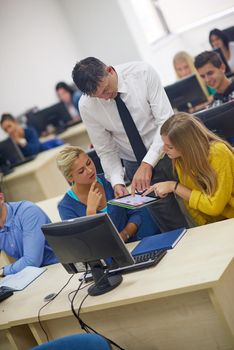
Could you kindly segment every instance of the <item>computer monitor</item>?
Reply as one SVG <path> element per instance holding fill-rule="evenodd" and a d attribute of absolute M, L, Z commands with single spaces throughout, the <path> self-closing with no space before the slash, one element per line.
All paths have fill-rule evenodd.
<path fill-rule="evenodd" d="M 22 163 L 23 162 L 25 158 L 23 154 L 18 146 L 11 138 L 8 138 L 0 142 L 0 170 L 4 175 L 10 172 L 10 169 L 18 164 Z"/>
<path fill-rule="evenodd" d="M 200 85 L 197 79 L 196 75 L 192 75 L 178 81 L 171 85 L 169 85 L 164 88 L 171 104 L 174 110 L 188 112 L 190 108 L 205 102 L 208 100 Z"/>
<path fill-rule="evenodd" d="M 77 262 L 88 263 L 92 272 L 94 281 L 94 285 L 90 287 L 88 291 L 90 295 L 99 295 L 107 292 L 118 286 L 122 280 L 122 275 L 108 276 L 102 260 L 111 258 L 118 267 L 128 266 L 135 263 L 132 257 L 128 251 L 123 241 L 120 237 L 117 230 L 106 212 L 94 215 L 78 218 L 73 220 L 69 220 L 57 223 L 48 224 L 42 226 L 42 230 L 46 238 L 60 261 L 69 273 L 74 273 L 79 272 L 76 267 Z"/>
<path fill-rule="evenodd" d="M 228 139 L 234 136 L 234 100 L 233 100 L 219 106 L 211 108 L 195 113 L 195 114 L 206 126 L 208 128 L 220 136 L 226 139 Z"/>
<path fill-rule="evenodd" d="M 232 72 L 226 59 L 224 55 L 222 50 L 220 48 L 216 48 L 212 50 L 217 53 L 224 64 L 225 66 L 225 75 L 228 77 L 232 75 Z"/>
<path fill-rule="evenodd" d="M 66 129 L 68 124 L 72 121 L 72 119 L 64 103 L 60 102 L 49 107 L 38 111 L 34 113 L 32 111 L 31 113 L 27 113 L 27 122 L 28 126 L 30 126 L 34 127 L 37 131 L 40 136 L 43 132 L 47 131 L 48 126 L 51 125 L 54 127 L 56 133 L 62 132 Z"/>

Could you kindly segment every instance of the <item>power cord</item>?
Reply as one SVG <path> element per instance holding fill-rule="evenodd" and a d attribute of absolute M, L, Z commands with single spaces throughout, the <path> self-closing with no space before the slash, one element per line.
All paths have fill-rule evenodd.
<path fill-rule="evenodd" d="M 65 284 L 50 300 L 39 309 L 37 317 L 38 318 L 38 322 L 40 326 L 46 337 L 48 343 L 49 340 L 49 337 L 46 331 L 43 326 L 40 318 L 40 314 L 43 308 L 44 308 L 56 298 L 69 283 L 74 276 L 74 274 L 72 274 L 71 277 L 70 276 L 68 280 Z"/>
<path fill-rule="evenodd" d="M 84 288 L 81 288 L 84 282 L 87 272 L 88 274 L 88 270 L 86 267 L 86 272 L 84 273 L 84 277 L 82 281 L 80 283 L 71 301 L 71 307 L 73 314 L 78 321 L 80 325 L 81 329 L 82 329 L 87 333 L 94 333 L 101 336 L 107 340 L 108 342 L 116 347 L 121 350 L 126 350 L 116 343 L 107 337 L 102 334 L 98 332 L 90 326 L 88 325 L 81 319 L 80 314 L 82 306 L 84 302 L 87 298 L 89 296 L 88 292 L 82 300 L 79 306 L 77 313 L 76 313 L 74 305 L 74 301 L 79 291 L 80 290 Z M 102 276 L 98 281 L 97 283 L 98 283 L 106 276 Z M 88 285 L 93 284 L 95 283 L 91 283 Z"/>

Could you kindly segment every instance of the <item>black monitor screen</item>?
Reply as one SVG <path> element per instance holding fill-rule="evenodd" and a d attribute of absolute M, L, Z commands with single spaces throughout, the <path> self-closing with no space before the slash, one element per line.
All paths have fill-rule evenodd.
<path fill-rule="evenodd" d="M 233 137 L 234 137 L 234 100 L 229 102 L 228 102 L 221 105 L 217 107 L 210 108 L 194 114 L 196 115 L 196 116 L 203 121 L 203 122 L 207 127 L 208 128 L 218 134 L 218 135 L 227 139 Z"/>
<path fill-rule="evenodd" d="M 27 124 L 30 126 L 34 127 L 37 131 L 40 136 L 43 132 L 47 131 L 48 126 L 51 125 L 54 127 L 56 133 L 58 133 L 65 130 L 67 126 L 71 121 L 72 119 L 64 103 L 61 102 L 41 110 L 34 113 L 28 113 L 27 116 Z"/>
<path fill-rule="evenodd" d="M 180 111 L 188 112 L 190 108 L 200 104 L 207 101 L 207 99 L 197 79 L 196 75 L 192 75 L 178 81 L 171 85 L 165 86 L 165 90 L 173 109 Z"/>
<path fill-rule="evenodd" d="M 44 225 L 42 226 L 42 230 L 55 253 L 67 271 L 71 273 L 78 272 L 76 269 L 75 264 L 79 262 L 86 263 L 90 265 L 95 283 L 95 289 L 97 293 L 91 295 L 97 295 L 110 290 L 114 287 L 114 282 L 109 282 L 113 278 L 120 283 L 121 276 L 112 276 L 104 275 L 101 259 L 113 259 L 119 267 L 130 265 L 134 263 L 134 261 L 131 255 L 128 251 L 123 241 L 120 237 L 117 230 L 108 215 L 109 214 L 95 214 L 97 215 L 88 216 L 62 222 Z"/>
<path fill-rule="evenodd" d="M 17 144 L 10 138 L 7 138 L 7 139 L 0 142 L 0 168 L 3 173 L 7 172 L 7 169 L 12 167 L 17 164 L 22 162 L 24 160 L 24 156 L 21 151 Z"/>

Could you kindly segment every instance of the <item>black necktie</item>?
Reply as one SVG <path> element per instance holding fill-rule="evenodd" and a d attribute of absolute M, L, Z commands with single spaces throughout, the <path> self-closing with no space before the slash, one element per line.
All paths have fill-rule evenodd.
<path fill-rule="evenodd" d="M 115 99 L 118 111 L 123 125 L 134 153 L 138 163 L 141 163 L 142 159 L 143 159 L 147 152 L 146 148 L 139 133 L 130 113 L 127 107 L 123 101 L 120 97 L 120 93 L 118 93 Z"/>

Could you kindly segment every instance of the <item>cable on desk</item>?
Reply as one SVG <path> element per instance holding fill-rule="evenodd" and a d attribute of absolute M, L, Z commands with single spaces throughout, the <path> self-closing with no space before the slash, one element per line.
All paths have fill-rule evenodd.
<path fill-rule="evenodd" d="M 49 339 L 48 335 L 47 333 L 43 326 L 40 318 L 40 314 L 43 308 L 44 308 L 56 298 L 69 283 L 74 276 L 74 274 L 72 274 L 69 278 L 68 280 L 62 288 L 56 293 L 52 299 L 51 299 L 39 309 L 37 319 L 38 317 L 38 322 L 40 326 L 46 337 L 48 343 Z"/>
<path fill-rule="evenodd" d="M 121 350 L 126 350 L 110 339 L 104 335 L 98 332 L 94 329 L 88 325 L 81 319 L 80 314 L 82 305 L 89 295 L 88 292 L 82 300 L 79 306 L 77 313 L 76 312 L 74 306 L 74 301 L 79 291 L 80 290 L 84 288 L 81 288 L 81 287 L 84 282 L 86 274 L 88 273 L 88 269 L 86 264 L 86 272 L 85 272 L 83 280 L 80 283 L 71 301 L 71 308 L 74 316 L 75 316 L 79 323 L 81 328 L 82 329 L 87 333 L 92 333 L 92 332 L 106 339 L 108 342 L 116 347 Z M 101 281 L 104 276 L 103 276 L 98 280 L 97 284 L 98 283 Z"/>

